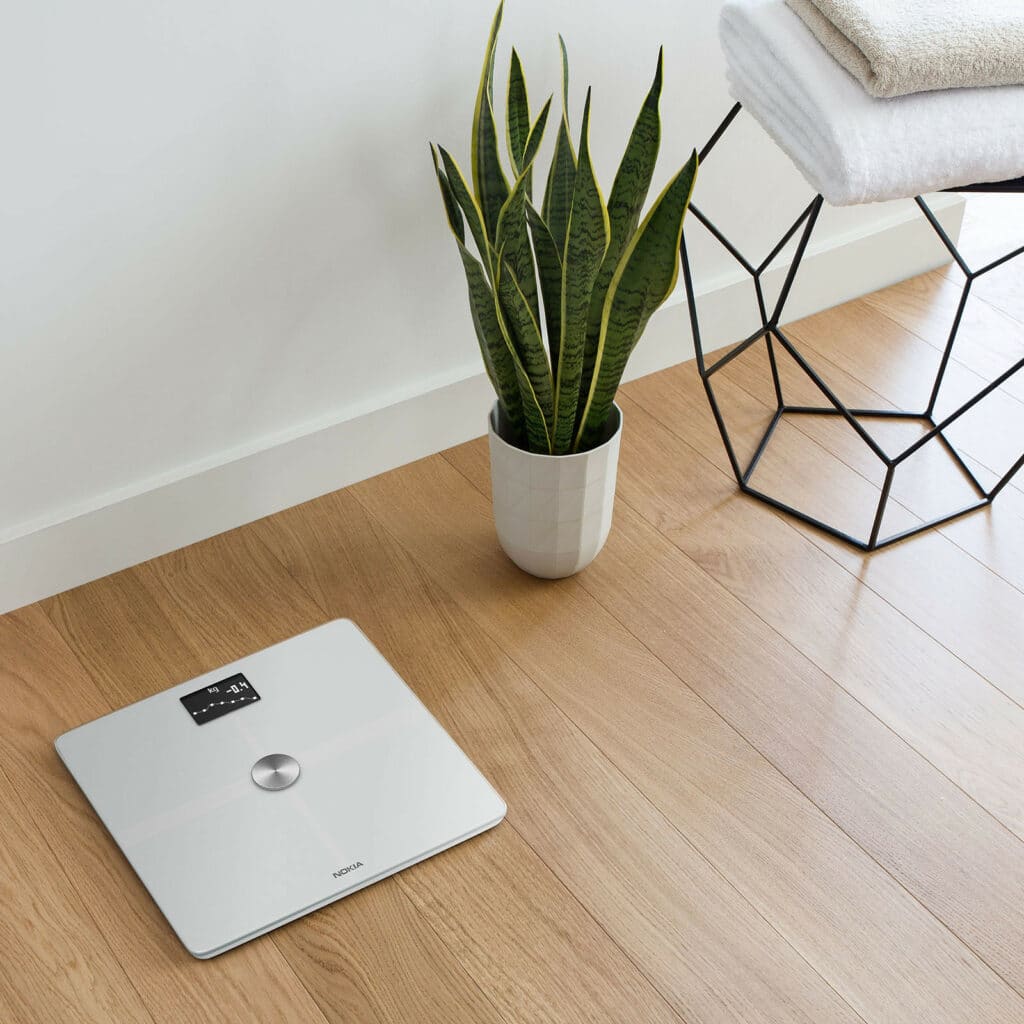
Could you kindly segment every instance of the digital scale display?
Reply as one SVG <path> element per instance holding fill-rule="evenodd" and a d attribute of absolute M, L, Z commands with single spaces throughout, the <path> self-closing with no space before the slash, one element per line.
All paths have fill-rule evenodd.
<path fill-rule="evenodd" d="M 201 725 L 230 713 L 242 707 L 260 700 L 260 696 L 241 672 L 218 682 L 202 688 L 180 698 L 181 702 L 197 725 Z"/>

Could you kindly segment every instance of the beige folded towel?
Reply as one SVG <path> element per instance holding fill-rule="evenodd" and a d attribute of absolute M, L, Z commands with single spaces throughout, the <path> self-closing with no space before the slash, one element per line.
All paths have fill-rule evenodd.
<path fill-rule="evenodd" d="M 1024 84 L 1024 0 L 786 0 L 790 7 L 800 16 L 831 55 L 875 97 L 892 97 L 926 91 L 968 87 Z"/>

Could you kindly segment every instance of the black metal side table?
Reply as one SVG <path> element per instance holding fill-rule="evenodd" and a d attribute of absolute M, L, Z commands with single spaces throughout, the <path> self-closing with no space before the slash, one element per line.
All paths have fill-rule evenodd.
<path fill-rule="evenodd" d="M 685 228 L 680 253 L 699 372 L 740 491 L 865 551 L 873 551 L 931 529 L 990 505 L 1024 464 L 1024 453 L 992 487 L 985 489 L 948 439 L 944 431 L 1023 368 L 1023 357 L 951 413 L 936 421 L 935 408 L 974 280 L 1024 253 L 1024 245 L 976 270 L 971 269 L 924 199 L 918 195 L 914 200 L 965 276 L 964 287 L 925 410 L 916 412 L 846 407 L 779 326 L 781 318 L 825 199 L 819 193 L 761 262 L 753 265 L 701 210 L 691 203 L 690 212 L 752 277 L 761 323 L 755 331 L 709 365 L 704 355 Z M 785 416 L 841 416 L 885 467 L 884 481 L 867 539 L 858 538 L 794 507 L 751 485 L 751 477 Z M 885 537 L 880 533 L 896 471 L 909 458 L 932 440 L 943 447 L 967 479 L 977 496 L 976 501 L 927 522 Z M 745 467 L 739 461 L 711 381 L 717 372 L 761 340 L 765 342 L 776 402 L 776 410 Z M 828 404 L 811 406 L 786 403 L 776 361 L 775 344 L 782 347 L 819 390 Z M 926 429 L 924 434 L 896 455 L 888 455 L 861 420 L 898 419 L 920 421 Z M 779 254 L 800 231 L 798 244 L 775 307 L 769 312 L 761 278 Z M 970 185 L 947 191 L 966 192 L 1024 193 L 1024 178 L 999 183 Z M 699 153 L 701 165 L 742 109 L 737 102 Z"/>

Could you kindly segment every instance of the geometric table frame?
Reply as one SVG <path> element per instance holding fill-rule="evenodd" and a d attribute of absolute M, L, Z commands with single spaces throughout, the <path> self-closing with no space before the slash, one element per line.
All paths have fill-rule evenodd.
<path fill-rule="evenodd" d="M 1024 245 L 974 271 L 970 268 L 924 199 L 918 195 L 914 200 L 965 276 L 964 288 L 925 410 L 913 412 L 846 407 L 780 328 L 781 318 L 825 199 L 817 194 L 761 263 L 752 264 L 701 210 L 691 203 L 689 211 L 752 277 L 761 323 L 757 330 L 710 364 L 705 361 L 684 226 L 680 254 L 699 373 L 740 491 L 864 551 L 872 551 L 908 538 L 990 505 L 1024 463 L 1024 453 L 992 487 L 986 489 L 971 471 L 944 432 L 1024 367 L 1023 357 L 951 413 L 936 421 L 934 411 L 974 280 L 1024 253 Z M 784 416 L 830 416 L 843 418 L 886 469 L 877 506 L 865 538 L 856 537 L 796 508 L 750 484 L 751 478 Z M 888 536 L 880 533 L 895 474 L 901 465 L 930 441 L 942 446 L 973 488 L 977 499 L 932 520 Z M 765 341 L 776 402 L 776 410 L 746 466 L 739 461 L 715 394 L 712 378 L 721 369 L 761 340 Z M 828 404 L 814 406 L 786 404 L 776 362 L 776 344 L 787 353 L 818 389 Z M 861 420 L 898 419 L 922 422 L 925 433 L 896 455 L 888 455 Z M 799 231 L 798 245 L 775 306 L 769 311 L 765 300 L 761 277 Z M 968 186 L 948 191 L 1024 193 L 1024 178 L 1006 182 Z M 730 110 L 699 155 L 701 165 L 741 110 L 739 102 Z"/>

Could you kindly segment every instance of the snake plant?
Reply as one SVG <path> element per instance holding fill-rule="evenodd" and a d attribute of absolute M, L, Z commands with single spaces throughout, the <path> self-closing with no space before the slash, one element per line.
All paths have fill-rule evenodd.
<path fill-rule="evenodd" d="M 534 452 L 558 456 L 583 451 L 601 442 L 625 366 L 649 319 L 675 287 L 682 226 L 697 172 L 696 152 L 669 182 L 641 222 L 640 215 L 649 190 L 660 141 L 659 101 L 662 84 L 662 55 L 660 51 L 654 80 L 637 119 L 606 203 L 595 175 L 589 147 L 591 92 L 587 91 L 578 146 L 574 146 L 568 118 L 568 57 L 561 36 L 562 96 L 552 158 L 538 207 L 534 198 L 534 165 L 551 110 L 551 96 L 532 120 L 519 54 L 512 49 L 506 101 L 505 141 L 511 172 L 503 170 L 494 107 L 495 50 L 504 4 L 499 4 L 491 27 L 473 115 L 470 183 L 451 154 L 441 146 L 430 148 L 448 221 L 456 241 L 468 284 L 471 313 L 485 367 L 498 396 L 506 440 Z M 477 254 L 467 245 L 467 230 Z"/>

